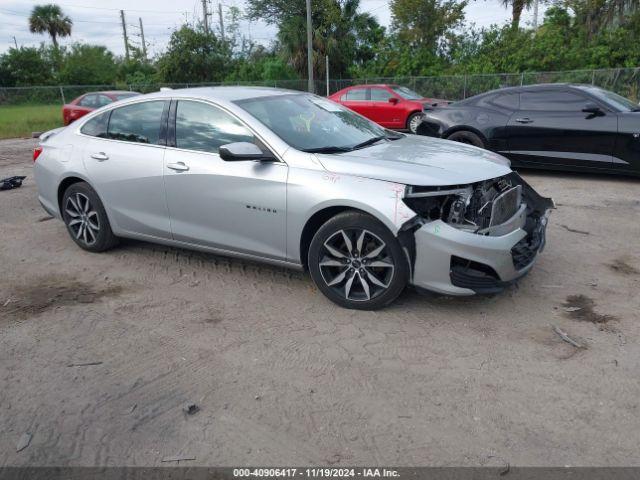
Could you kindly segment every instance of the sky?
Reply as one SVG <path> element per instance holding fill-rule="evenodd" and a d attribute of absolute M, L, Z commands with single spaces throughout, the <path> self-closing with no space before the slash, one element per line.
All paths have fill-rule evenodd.
<path fill-rule="evenodd" d="M 145 37 L 150 57 L 163 51 L 173 30 L 186 20 L 191 22 L 202 18 L 202 0 L 112 0 L 108 1 L 78 0 L 0 0 L 0 52 L 4 52 L 16 43 L 20 46 L 37 46 L 43 41 L 50 42 L 48 36 L 32 34 L 27 27 L 27 19 L 34 4 L 57 3 L 74 22 L 72 36 L 59 41 L 61 45 L 79 42 L 104 45 L 119 56 L 124 54 L 120 9 L 125 11 L 126 25 L 131 44 L 140 45 L 139 18 L 142 18 Z M 499 0 L 472 0 L 466 8 L 467 23 L 473 23 L 479 27 L 505 23 L 510 19 L 510 11 L 504 8 Z M 261 22 L 241 21 L 240 32 L 258 43 L 268 45 L 274 38 L 278 28 Z M 373 14 L 382 25 L 388 26 L 391 19 L 388 0 L 361 0 L 361 10 Z M 217 24 L 217 7 L 221 5 L 223 13 L 234 5 L 244 11 L 244 0 L 209 0 L 211 9 L 216 9 L 212 21 Z M 533 10 L 523 12 L 522 22 L 527 23 L 533 20 Z M 544 9 L 541 5 L 539 14 L 541 19 Z"/>

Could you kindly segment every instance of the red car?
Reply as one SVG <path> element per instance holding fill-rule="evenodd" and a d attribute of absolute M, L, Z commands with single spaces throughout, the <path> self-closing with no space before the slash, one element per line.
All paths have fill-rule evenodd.
<path fill-rule="evenodd" d="M 415 134 L 418 126 L 421 123 L 424 109 L 429 107 L 448 102 L 441 100 L 426 98 L 403 86 L 387 84 L 372 84 L 368 85 L 358 85 L 345 88 L 327 97 L 355 111 L 386 128 L 399 129 L 406 129 Z"/>
<path fill-rule="evenodd" d="M 62 106 L 63 124 L 66 126 L 79 118 L 96 109 L 111 103 L 115 101 L 120 100 L 141 94 L 137 92 L 125 91 L 104 91 L 102 92 L 93 92 L 87 93 L 78 97 L 71 102 Z"/>

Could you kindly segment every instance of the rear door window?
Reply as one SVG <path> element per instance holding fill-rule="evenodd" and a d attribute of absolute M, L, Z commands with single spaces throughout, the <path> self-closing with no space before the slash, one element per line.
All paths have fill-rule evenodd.
<path fill-rule="evenodd" d="M 165 101 L 149 101 L 125 106 L 112 110 L 108 128 L 107 136 L 111 139 L 131 142 L 135 143 L 154 144 L 159 144 L 160 130 L 161 122 Z"/>
<path fill-rule="evenodd" d="M 367 89 L 363 88 L 356 88 L 348 91 L 342 98 L 343 101 L 367 101 Z"/>
<path fill-rule="evenodd" d="M 85 107 L 91 108 L 95 108 L 97 105 L 97 95 L 93 94 L 87 94 L 79 101 L 78 105 Z"/>

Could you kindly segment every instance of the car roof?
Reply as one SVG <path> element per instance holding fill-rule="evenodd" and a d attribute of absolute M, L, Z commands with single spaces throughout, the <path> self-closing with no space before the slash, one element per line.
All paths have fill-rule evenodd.
<path fill-rule="evenodd" d="M 221 86 L 217 87 L 202 87 L 178 89 L 168 89 L 157 92 L 150 93 L 144 96 L 150 98 L 181 98 L 196 97 L 213 100 L 234 102 L 240 100 L 263 97 L 292 94 L 303 94 L 308 92 L 284 89 L 266 87 L 244 86 Z"/>
<path fill-rule="evenodd" d="M 387 87 L 398 86 L 395 84 L 387 84 L 379 83 L 377 84 L 362 84 L 354 85 L 347 87 L 346 87 L 342 90 L 344 90 L 352 88 L 359 88 L 380 87 Z"/>
<path fill-rule="evenodd" d="M 525 85 L 510 87 L 505 87 L 496 89 L 476 95 L 479 96 L 486 95 L 501 92 L 499 93 L 517 92 L 533 90 L 550 90 L 569 87 L 570 88 L 575 88 L 589 86 L 593 85 L 571 83 L 548 83 L 544 84 L 537 84 Z"/>
<path fill-rule="evenodd" d="M 132 91 L 126 90 L 108 90 L 106 91 L 93 91 L 85 93 L 84 95 L 95 94 L 118 95 L 119 94 L 139 94 L 139 92 Z"/>

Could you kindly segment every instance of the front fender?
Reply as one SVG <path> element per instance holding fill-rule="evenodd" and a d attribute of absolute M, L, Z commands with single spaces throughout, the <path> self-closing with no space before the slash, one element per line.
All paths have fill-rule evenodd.
<path fill-rule="evenodd" d="M 298 169 L 290 169 L 287 190 L 287 259 L 297 261 L 300 257 L 300 240 L 304 227 L 312 216 L 322 210 L 333 207 L 343 207 L 361 210 L 371 215 L 383 223 L 396 236 L 402 225 L 417 214 L 405 205 L 402 199 L 404 195 L 405 185 L 397 183 L 370 179 L 348 175 L 339 175 L 327 171 Z"/>

